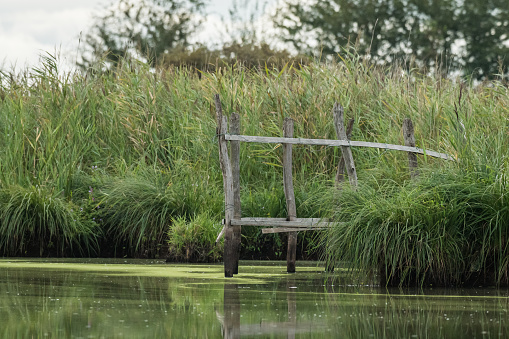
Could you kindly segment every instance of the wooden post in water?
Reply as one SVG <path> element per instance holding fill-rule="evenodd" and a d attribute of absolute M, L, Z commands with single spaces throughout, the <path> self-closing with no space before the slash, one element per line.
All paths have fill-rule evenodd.
<path fill-rule="evenodd" d="M 221 102 L 218 94 L 215 94 L 215 100 L 216 114 L 218 127 L 217 128 L 218 143 L 220 164 L 223 176 L 224 191 L 225 197 L 225 222 L 224 226 L 225 230 L 224 234 L 225 238 L 224 243 L 224 253 L 223 257 L 225 277 L 233 277 L 235 262 L 235 257 L 233 241 L 233 229 L 231 225 L 231 221 L 234 217 L 234 202 L 232 169 L 228 154 L 227 142 L 224 136 L 227 132 L 227 120 L 226 116 L 223 116 Z"/>
<path fill-rule="evenodd" d="M 342 153 L 350 183 L 353 188 L 357 188 L 357 176 L 353 157 L 350 146 L 341 146 Z M 332 111 L 333 115 L 336 132 L 338 139 L 343 140 L 348 140 L 347 134 L 345 130 L 344 121 L 344 112 L 343 108 L 340 104 L 336 102 L 333 107 Z"/>
<path fill-rule="evenodd" d="M 293 184 L 292 163 L 292 144 L 287 144 L 283 143 L 283 172 L 284 190 L 286 199 L 287 211 L 287 220 L 292 221 L 296 220 L 296 207 Z M 289 232 L 288 235 L 287 262 L 287 273 L 295 273 L 296 261 L 297 232 Z M 291 118 L 285 118 L 283 127 L 284 137 L 293 138 L 293 134 L 294 130 L 293 121 Z"/>
<path fill-rule="evenodd" d="M 240 141 L 230 141 L 230 145 L 233 182 L 233 199 L 234 206 L 233 219 L 241 219 L 240 181 Z M 241 226 L 232 226 L 233 232 L 233 249 L 235 265 L 234 266 L 234 274 L 238 274 L 238 269 L 240 253 L 241 237 Z M 230 117 L 230 125 L 229 134 L 236 135 L 240 135 L 240 117 L 238 113 L 233 113 Z"/>
<path fill-rule="evenodd" d="M 415 147 L 416 142 L 415 144 L 414 128 L 413 124 L 410 118 L 405 118 L 403 124 L 403 134 L 404 138 L 405 146 Z M 415 178 L 419 175 L 418 168 L 417 157 L 416 153 L 412 152 L 407 152 L 408 156 L 410 172 L 411 178 Z"/>
<path fill-rule="evenodd" d="M 345 161 L 343 155 L 341 155 L 338 166 L 335 183 L 337 188 L 340 188 L 342 183 L 344 180 L 345 165 Z M 351 118 L 348 123 L 347 128 L 346 135 L 347 133 L 347 138 L 350 139 L 352 134 L 353 126 L 355 119 Z"/>

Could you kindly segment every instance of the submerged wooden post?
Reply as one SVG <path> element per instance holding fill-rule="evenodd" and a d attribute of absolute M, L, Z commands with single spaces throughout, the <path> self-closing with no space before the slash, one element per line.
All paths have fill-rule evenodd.
<path fill-rule="evenodd" d="M 353 188 L 357 188 L 357 176 L 353 157 L 350 146 L 341 146 L 342 153 L 350 183 Z M 343 140 L 348 140 L 347 134 L 345 130 L 344 123 L 344 112 L 343 108 L 340 104 L 336 102 L 332 110 L 336 132 L 338 139 Z"/>
<path fill-rule="evenodd" d="M 415 144 L 414 128 L 413 124 L 410 118 L 405 118 L 403 124 L 403 134 L 404 138 L 405 146 L 415 147 L 416 142 Z M 418 170 L 417 157 L 416 153 L 412 152 L 407 152 L 408 156 L 411 179 L 417 177 L 419 174 Z"/>
<path fill-rule="evenodd" d="M 296 207 L 293 184 L 292 163 L 292 144 L 283 144 L 283 172 L 284 190 L 286 199 L 287 211 L 287 220 L 292 221 L 296 220 Z M 295 273 L 296 259 L 297 236 L 297 232 L 289 232 L 288 235 L 287 262 L 287 273 Z M 284 137 L 292 138 L 294 129 L 292 118 L 285 118 L 283 127 Z"/>
<path fill-rule="evenodd" d="M 233 199 L 234 206 L 233 219 L 241 219 L 240 181 L 240 141 L 230 141 L 231 160 L 233 181 Z M 234 267 L 234 274 L 238 274 L 238 270 L 241 244 L 241 226 L 232 226 L 233 232 L 233 252 L 235 256 L 234 259 L 235 262 Z M 230 117 L 230 125 L 229 134 L 236 135 L 240 134 L 240 117 L 238 113 L 233 113 Z"/>
<path fill-rule="evenodd" d="M 343 155 L 341 155 L 338 166 L 335 183 L 336 183 L 336 187 L 340 188 L 341 183 L 344 181 L 345 163 L 345 161 Z M 347 133 L 347 138 L 350 139 L 352 134 L 353 126 L 355 119 L 351 118 L 348 123 L 347 128 L 346 135 Z"/>
<path fill-rule="evenodd" d="M 233 241 L 233 229 L 231 225 L 231 221 L 234 217 L 234 205 L 233 182 L 232 169 L 228 154 L 227 142 L 224 137 L 227 132 L 227 120 L 226 116 L 223 116 L 221 102 L 218 94 L 215 94 L 215 100 L 216 114 L 218 127 L 217 128 L 218 143 L 220 164 L 223 176 L 224 191 L 225 197 L 225 215 L 224 234 L 225 238 L 224 243 L 224 253 L 223 257 L 225 277 L 233 277 L 235 262 L 235 257 Z"/>

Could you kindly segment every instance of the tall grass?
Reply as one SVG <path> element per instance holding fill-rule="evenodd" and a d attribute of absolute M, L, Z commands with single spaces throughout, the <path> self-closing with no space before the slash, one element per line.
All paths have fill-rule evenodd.
<path fill-rule="evenodd" d="M 222 257 L 223 247 L 220 243 L 216 244 L 217 235 L 221 231 L 222 225 L 215 222 L 216 218 L 211 213 L 206 211 L 200 214 L 196 214 L 188 218 L 180 216 L 173 219 L 168 231 L 169 247 L 169 251 L 172 258 L 179 261 L 192 262 L 217 261 Z"/>
<path fill-rule="evenodd" d="M 418 146 L 449 153 L 458 158 L 459 173 L 505 172 L 508 141 L 506 128 L 509 103 L 507 87 L 500 81 L 474 86 L 465 82 L 420 74 L 404 65 L 376 66 L 346 51 L 338 61 L 327 64 L 289 65 L 283 69 L 248 69 L 238 66 L 217 67 L 213 73 L 199 73 L 189 67 L 150 70 L 149 65 L 126 59 L 114 69 L 103 71 L 100 66 L 87 73 L 62 73 L 58 68 L 58 60 L 48 53 L 39 67 L 14 75 L 0 73 L 0 190 L 6 195 L 11 186 L 26 189 L 41 187 L 62 202 L 62 210 L 73 205 L 83 209 L 87 220 L 102 219 L 95 233 L 102 239 L 113 239 L 117 248 L 127 247 L 121 254 L 153 256 L 172 239 L 173 220 L 179 220 L 180 225 L 191 223 L 201 215 L 210 215 L 211 223 L 193 223 L 209 226 L 219 224 L 223 213 L 222 181 L 216 147 L 214 94 L 219 93 L 226 113 L 237 111 L 241 116 L 241 133 L 249 135 L 282 136 L 282 122 L 286 116 L 295 119 L 295 136 L 309 138 L 336 138 L 330 109 L 337 100 L 345 107 L 346 119 L 356 119 L 351 139 L 403 144 L 401 125 L 405 117 L 413 119 Z M 241 144 L 241 175 L 243 216 L 285 216 L 285 210 L 281 187 L 282 150 L 278 145 Z M 294 174 L 299 216 L 325 216 L 333 205 L 319 199 L 332 184 L 340 151 L 333 147 L 294 146 Z M 406 153 L 358 148 L 353 150 L 360 182 L 373 191 L 391 181 L 398 187 L 406 187 L 408 178 Z M 245 228 L 246 244 L 256 246 L 243 252 L 264 251 L 277 252 L 282 256 L 284 237 L 272 236 L 276 247 L 266 247 L 258 230 Z M 439 171 L 445 166 L 442 160 L 420 157 L 419 166 Z M 306 244 L 314 240 L 306 234 L 302 239 Z M 505 187 L 501 178 L 499 187 Z"/>
<path fill-rule="evenodd" d="M 62 199 L 56 194 L 41 187 L 35 186 L 26 188 L 16 185 L 3 188 L 0 192 L 0 240 L 0 247 L 3 255 L 34 255 L 38 256 L 49 255 L 93 255 L 97 250 L 97 238 L 102 234 L 93 220 L 88 220 L 86 215 L 80 213 L 77 206 Z"/>
<path fill-rule="evenodd" d="M 216 191 L 216 186 L 210 187 L 206 177 L 198 175 L 185 165 L 180 164 L 175 170 L 151 170 L 145 169 L 132 173 L 125 177 L 115 180 L 105 190 L 104 205 L 104 220 L 108 232 L 118 245 L 125 245 L 128 249 L 127 253 L 152 257 L 161 253 L 160 248 L 166 244 L 168 230 L 175 219 L 181 220 L 189 220 L 198 214 L 207 211 L 210 216 L 217 220 L 222 210 L 220 199 L 214 197 L 220 197 L 220 193 Z"/>
<path fill-rule="evenodd" d="M 356 190 L 347 189 L 340 192 L 332 192 L 328 197 L 331 216 L 339 222 L 322 236 L 323 254 L 326 259 L 344 264 L 354 270 L 363 270 L 378 278 L 381 285 L 419 285 L 450 286 L 507 285 L 509 281 L 508 271 L 509 255 L 509 207 L 506 168 L 489 166 L 485 163 L 465 168 L 464 160 L 446 168 L 424 170 L 418 179 L 412 181 L 396 182 L 388 179 L 368 181 Z"/>
<path fill-rule="evenodd" d="M 482 173 L 467 173 L 453 169 L 423 173 L 417 181 L 399 184 L 392 181 L 378 182 L 378 186 L 363 185 L 358 191 L 349 190 L 342 192 L 338 208 L 334 209 L 334 218 L 342 222 L 330 230 L 325 237 L 328 258 L 346 263 L 352 268 L 364 270 L 378 276 L 380 283 L 389 285 L 426 284 L 439 285 L 508 284 L 507 267 L 509 255 L 507 242 L 509 238 L 509 206 L 506 195 L 505 184 Z"/>
<path fill-rule="evenodd" d="M 361 269 L 376 275 L 382 285 L 430 284 L 435 285 L 508 285 L 508 255 L 509 225 L 507 221 L 507 149 L 509 145 L 507 134 L 507 106 L 509 99 L 508 88 L 501 82 L 494 82 L 484 86 L 469 86 L 464 83 L 441 79 L 424 86 L 432 77 L 415 78 L 417 93 L 404 93 L 403 100 L 411 107 L 422 107 L 421 115 L 412 118 L 420 130 L 426 131 L 430 137 L 417 140 L 436 140 L 434 145 L 428 144 L 430 148 L 443 147 L 458 160 L 446 164 L 421 158 L 422 174 L 416 181 L 409 181 L 407 175 L 396 167 L 399 162 L 396 157 L 394 175 L 387 175 L 385 165 L 376 168 L 371 177 L 364 178 L 358 191 L 346 190 L 329 194 L 330 213 L 339 223 L 322 237 L 323 255 L 330 260 L 345 263 L 354 270 Z M 397 112 L 393 105 L 382 99 L 382 103 L 392 112 Z M 433 91 L 426 91 L 431 84 Z M 394 103 L 403 104 L 402 100 Z"/>

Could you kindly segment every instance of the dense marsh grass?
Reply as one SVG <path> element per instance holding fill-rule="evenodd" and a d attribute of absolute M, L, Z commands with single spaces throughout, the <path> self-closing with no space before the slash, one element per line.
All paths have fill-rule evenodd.
<path fill-rule="evenodd" d="M 372 172 L 372 178 L 363 178 L 358 190 L 345 189 L 341 192 L 331 192 L 326 200 L 331 206 L 329 212 L 339 223 L 322 237 L 323 255 L 330 260 L 344 263 L 354 270 L 362 269 L 377 276 L 382 285 L 457 285 L 508 285 L 509 233 L 507 193 L 508 156 L 507 151 L 509 144 L 507 119 L 509 103 L 509 92 L 505 83 L 497 82 L 474 86 L 448 80 L 437 80 L 430 92 L 424 84 L 430 77 L 414 80 L 422 83 L 417 89 L 420 95 L 405 92 L 403 99 L 411 106 L 420 107 L 419 99 L 427 103 L 419 116 L 412 117 L 417 130 L 427 130 L 428 138 L 423 135 L 416 140 L 434 140 L 436 146 L 428 144 L 430 148 L 442 148 L 456 157 L 456 161 L 449 163 L 433 161 L 426 163 L 420 157 L 421 175 L 416 181 L 409 181 L 404 172 L 396 168 L 395 175 L 386 175 L 385 164 Z"/>
<path fill-rule="evenodd" d="M 155 257 L 161 254 L 161 247 L 167 248 L 167 233 L 174 220 L 189 221 L 197 215 L 206 212 L 215 222 L 223 211 L 220 198 L 221 194 L 215 186 L 210 187 L 205 176 L 201 175 L 184 165 L 179 165 L 173 170 L 158 170 L 145 168 L 113 181 L 109 187 L 105 188 L 104 207 L 103 211 L 107 234 L 116 242 L 117 246 L 126 246 L 128 255 Z"/>
<path fill-rule="evenodd" d="M 499 129 L 488 134 L 473 130 L 459 136 L 458 149 L 459 159 L 440 168 L 430 167 L 421 169 L 421 174 L 417 179 L 400 181 L 376 177 L 361 184 L 357 190 L 347 188 L 340 192 L 332 191 L 323 199 L 330 205 L 329 214 L 338 223 L 322 236 L 323 255 L 328 261 L 344 263 L 354 271 L 361 269 L 377 277 L 382 285 L 476 286 L 483 285 L 509 285 L 509 211 L 507 169 L 507 157 L 502 150 L 507 149 L 506 128 L 503 124 Z"/>
<path fill-rule="evenodd" d="M 55 255 L 94 255 L 97 251 L 97 238 L 101 236 L 101 231 L 95 222 L 87 219 L 85 215 L 79 211 L 77 206 L 61 198 L 53 192 L 38 186 L 24 187 L 16 185 L 2 188 L 0 192 L 0 231 L 2 235 L 0 239 L 0 247 L 3 255 L 30 255 L 34 256 Z"/>
<path fill-rule="evenodd" d="M 509 99 L 507 86 L 501 81 L 473 85 L 460 79 L 446 79 L 433 75 L 419 74 L 405 65 L 377 66 L 346 52 L 336 62 L 287 65 L 284 69 L 249 69 L 238 66 L 217 67 L 214 72 L 204 74 L 186 67 L 152 70 L 145 64 L 125 59 L 113 70 L 92 69 L 87 73 L 60 73 L 56 59 L 47 54 L 41 66 L 16 75 L 0 73 L 0 189 L 4 198 L 14 186 L 25 191 L 37 186 L 58 202 L 63 212 L 75 206 L 85 222 L 94 222 L 94 235 L 101 239 L 99 253 L 113 253 L 132 256 L 165 256 L 169 245 L 178 260 L 186 257 L 184 247 L 188 244 L 202 260 L 216 260 L 217 254 L 210 250 L 210 229 L 200 232 L 199 227 L 215 228 L 223 217 L 222 179 L 218 161 L 213 94 L 220 93 L 225 113 L 240 112 L 242 135 L 281 136 L 284 117 L 295 119 L 295 136 L 307 138 L 336 138 L 331 111 L 335 100 L 345 106 L 345 119 L 356 119 L 351 139 L 403 144 L 402 121 L 409 116 L 414 122 L 417 146 L 451 154 L 458 160 L 453 164 L 428 157 L 418 157 L 422 175 L 418 181 L 410 182 L 406 153 L 356 147 L 353 152 L 361 186 L 358 192 L 343 190 L 330 195 L 340 151 L 337 147 L 294 146 L 294 174 L 299 217 L 324 217 L 332 215 L 349 225 L 334 228 L 321 249 L 338 261 L 348 258 L 356 267 L 377 271 L 381 268 L 372 266 L 381 248 L 403 252 L 383 268 L 391 278 L 398 272 L 403 281 L 413 275 L 413 280 L 424 281 L 432 278 L 444 283 L 456 283 L 464 278 L 440 276 L 440 271 L 451 258 L 462 256 L 474 236 L 483 235 L 471 247 L 480 246 L 479 264 L 490 263 L 497 281 L 502 281 L 506 272 L 504 228 L 491 213 L 506 213 L 502 203 L 506 185 Z M 243 215 L 281 217 L 286 215 L 282 183 L 282 151 L 278 144 L 241 144 L 241 175 Z M 285 258 L 284 235 L 261 236 L 260 229 L 244 228 L 243 255 L 255 258 L 257 253 L 269 253 L 272 258 Z M 413 253 L 414 235 L 401 239 L 392 224 L 413 234 L 407 217 L 417 225 L 434 225 L 428 252 Z M 363 234 L 383 240 L 377 250 L 351 250 L 353 245 L 341 234 Z M 13 254 L 22 234 L 2 233 L 10 236 L 0 244 L 5 254 Z M 0 224 L 3 233 L 9 223 L 21 232 L 23 223 L 4 214 Z M 301 248 L 318 246 L 315 237 L 305 233 L 300 236 Z M 203 234 L 203 250 L 192 242 L 187 229 Z M 465 217 L 463 225 L 453 232 L 459 237 L 449 241 L 449 227 Z M 61 237 L 57 249 L 76 238 Z M 458 217 L 448 219 L 451 225 L 439 218 L 450 213 Z M 43 213 L 41 225 L 50 225 L 48 214 Z M 453 255 L 439 252 L 446 244 Z M 425 263 L 433 255 L 440 255 L 434 263 Z M 455 264 L 466 268 L 468 258 Z M 363 214 L 369 205 L 374 209 L 367 215 Z M 474 196 L 477 204 L 475 209 L 470 208 Z M 489 233 L 481 233 L 487 227 L 494 227 Z M 483 193 L 494 191 L 488 199 Z M 416 258 L 419 263 L 405 264 Z"/>
<path fill-rule="evenodd" d="M 345 261 L 351 268 L 368 270 L 372 275 L 379 274 L 380 284 L 399 285 L 419 284 L 444 286 L 507 284 L 509 225 L 509 206 L 506 195 L 506 184 L 488 176 L 484 173 L 466 173 L 456 169 L 425 173 L 416 181 L 400 184 L 393 182 L 379 182 L 378 186 L 363 186 L 357 191 L 344 191 L 340 200 L 340 206 L 334 213 L 336 219 L 344 222 L 331 229 L 326 238 L 329 259 Z"/>
<path fill-rule="evenodd" d="M 223 251 L 222 243 L 216 243 L 216 239 L 222 227 L 221 223 L 216 223 L 217 218 L 211 213 L 206 211 L 200 214 L 196 214 L 189 218 L 179 216 L 171 220 L 171 224 L 168 233 L 169 252 L 171 257 L 179 261 L 192 262 L 217 261 L 222 257 Z"/>

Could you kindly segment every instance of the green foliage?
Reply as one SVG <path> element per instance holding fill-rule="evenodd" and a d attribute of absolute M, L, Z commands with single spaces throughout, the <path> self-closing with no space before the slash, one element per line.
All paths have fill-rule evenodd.
<path fill-rule="evenodd" d="M 509 53 L 509 48 L 507 44 L 509 27 L 509 2 L 501 0 L 476 0 L 472 1 L 462 1 L 462 7 L 458 7 L 460 13 L 457 17 L 460 24 L 459 34 L 465 41 L 465 48 L 466 54 L 462 59 L 462 64 L 467 75 L 472 74 L 474 77 L 488 79 L 486 78 L 502 77 L 508 74 L 507 63 L 507 56 Z"/>
<path fill-rule="evenodd" d="M 242 214 L 243 217 L 263 217 L 282 218 L 286 217 L 286 203 L 282 184 L 278 185 L 274 182 L 269 184 L 268 187 L 263 187 L 263 183 L 259 182 L 258 185 L 254 184 L 241 192 Z M 254 259 L 283 259 L 283 254 L 286 250 L 284 239 L 286 235 L 280 234 L 271 234 L 263 235 L 260 227 L 242 227 L 241 256 L 245 258 Z"/>
<path fill-rule="evenodd" d="M 214 71 L 197 73 L 189 67 L 155 68 L 133 59 L 121 61 L 113 71 L 103 71 L 99 65 L 87 73 L 60 74 L 57 60 L 50 56 L 39 67 L 17 75 L 2 76 L 0 80 L 0 183 L 0 189 L 42 187 L 41 194 L 53 197 L 78 213 L 79 220 L 96 222 L 94 233 L 100 241 L 99 255 L 167 256 L 168 231 L 174 220 L 190 223 L 208 213 L 211 223 L 200 222 L 201 226 L 219 225 L 224 214 L 222 178 L 218 158 L 213 94 L 220 93 L 224 113 L 239 112 L 241 116 L 241 133 L 248 135 L 282 136 L 282 122 L 286 116 L 295 120 L 295 137 L 336 139 L 331 113 L 334 102 L 339 101 L 345 108 L 346 119 L 355 119 L 352 140 L 358 140 L 402 144 L 401 124 L 407 116 L 414 122 L 417 146 L 448 153 L 457 158 L 464 173 L 505 173 L 509 143 L 507 125 L 508 89 L 501 81 L 494 81 L 476 86 L 404 70 L 396 65 L 390 67 L 375 65 L 355 54 L 343 53 L 341 62 L 326 64 L 313 63 L 303 66 L 289 64 L 281 69 L 224 65 Z M 241 148 L 241 193 L 243 216 L 286 216 L 282 187 L 281 147 L 277 145 L 242 143 Z M 324 192 L 332 186 L 340 150 L 333 147 L 296 146 L 293 150 L 297 213 L 299 217 L 327 217 L 330 210 Z M 360 182 L 375 187 L 377 182 L 391 180 L 401 187 L 409 177 L 407 155 L 402 152 L 354 147 L 353 151 Z M 283 258 L 286 250 L 284 235 L 261 235 L 260 229 L 244 227 L 243 232 L 243 253 L 247 256 L 269 255 L 273 258 Z M 299 254 L 313 256 L 304 250 L 317 245 L 312 234 L 303 233 L 299 238 Z M 419 167 L 440 170 L 444 165 L 444 161 L 419 156 Z M 21 235 L 6 235 L 10 246 L 17 246 Z M 54 239 L 55 248 L 67 248 L 67 239 Z M 193 242 L 196 253 L 207 253 L 207 243 L 201 248 Z M 39 244 L 29 246 L 28 252 L 39 251 Z"/>
<path fill-rule="evenodd" d="M 464 172 L 457 168 L 433 172 L 424 172 L 417 181 L 399 184 L 392 181 L 378 182 L 377 186 L 364 184 L 358 191 L 346 190 L 336 197 L 338 204 L 333 213 L 334 217 L 339 223 L 322 238 L 326 245 L 326 252 L 329 260 L 346 262 L 351 268 L 364 270 L 377 275 L 382 285 L 423 285 L 444 286 L 508 284 L 507 272 L 509 256 L 507 241 L 509 237 L 509 207 L 506 195 L 505 182 L 485 173 L 473 172 Z"/>
<path fill-rule="evenodd" d="M 347 46 L 354 46 L 359 54 L 368 55 L 378 62 L 392 62 L 404 59 L 410 61 L 407 67 L 432 67 L 443 74 L 459 70 L 478 79 L 494 78 L 498 74 L 508 72 L 501 67 L 506 65 L 504 58 L 509 52 L 507 44 L 509 23 L 509 2 L 496 0 L 480 1 L 457 1 L 453 0 L 435 1 L 407 0 L 376 1 L 370 0 L 355 0 L 313 1 L 311 4 L 288 0 L 279 9 L 278 13 L 274 18 L 275 25 L 282 30 L 281 36 L 285 41 L 293 44 L 297 49 L 308 53 L 316 52 L 319 47 L 325 55 L 336 54 Z"/>
<path fill-rule="evenodd" d="M 309 64 L 311 61 L 309 57 L 302 55 L 293 56 L 288 50 L 279 50 L 272 48 L 266 43 L 241 43 L 233 42 L 231 43 L 225 43 L 221 48 L 215 49 L 211 49 L 204 46 L 199 46 L 191 49 L 187 48 L 177 48 L 167 52 L 162 57 L 159 66 L 163 68 L 178 66 L 185 66 L 202 71 L 213 72 L 221 68 L 235 66 L 251 69 L 255 68 L 260 69 L 277 69 L 281 70 L 289 65 L 299 66 Z"/>
<path fill-rule="evenodd" d="M 242 217 L 256 217 L 287 218 L 286 203 L 281 177 L 278 181 L 251 183 L 241 191 Z M 260 227 L 242 227 L 241 255 L 245 258 L 256 259 L 285 259 L 287 248 L 287 233 L 262 234 Z M 323 213 L 323 201 L 320 197 L 328 185 L 324 178 L 316 177 L 313 182 L 302 182 L 296 181 L 294 188 L 295 192 L 297 215 L 302 218 L 321 217 Z M 298 256 L 307 259 L 316 259 L 319 240 L 314 232 L 298 232 Z"/>
<path fill-rule="evenodd" d="M 82 56 L 81 67 L 86 68 L 105 55 L 107 61 L 115 65 L 122 59 L 132 57 L 144 57 L 155 65 L 163 54 L 175 48 L 187 46 L 189 37 L 199 24 L 194 17 L 196 13 L 200 13 L 204 5 L 202 0 L 147 0 L 141 1 L 119 0 L 103 14 L 95 18 L 96 21 L 92 29 L 84 38 L 86 49 Z"/>
<path fill-rule="evenodd" d="M 84 70 L 90 70 L 102 63 L 111 68 L 117 66 L 119 62 L 127 60 L 147 60 L 151 67 L 186 67 L 203 71 L 214 71 L 224 66 L 240 65 L 250 68 L 256 67 L 261 69 L 265 67 L 282 69 L 288 64 L 308 64 L 311 59 L 302 55 L 293 56 L 288 50 L 273 48 L 259 38 L 255 32 L 254 16 L 260 12 L 257 3 L 250 16 L 250 20 L 240 28 L 226 26 L 231 41 L 225 42 L 219 47 L 209 47 L 199 44 L 189 46 L 188 39 L 199 27 L 196 14 L 202 12 L 204 1 L 198 0 L 147 0 L 140 2 L 129 0 L 119 0 L 104 14 L 97 17 L 90 31 L 84 37 L 84 48 L 80 53 L 81 61 L 77 64 Z M 243 21 L 238 4 L 234 2 L 230 14 L 230 21 L 237 25 Z M 248 7 L 247 1 L 243 6 Z"/>
<path fill-rule="evenodd" d="M 37 186 L 23 187 L 16 185 L 2 188 L 0 192 L 0 251 L 5 255 L 16 256 L 23 255 L 74 255 L 78 254 L 85 255 L 90 255 L 95 253 L 97 249 L 97 238 L 102 234 L 95 222 L 87 218 L 88 216 L 80 213 L 77 206 L 61 198 L 61 195 L 42 187 Z"/>
<path fill-rule="evenodd" d="M 218 215 L 218 210 L 221 210 L 219 200 L 214 200 L 216 192 L 208 187 L 206 183 L 202 178 L 193 176 L 192 171 L 181 166 L 173 172 L 145 169 L 115 181 L 105 190 L 105 214 L 104 221 L 108 225 L 107 232 L 116 242 L 118 246 L 127 244 L 127 253 L 131 255 L 152 257 L 161 255 L 161 248 L 166 247 L 167 233 L 173 219 L 188 218 L 202 211 L 205 206 L 211 215 Z"/>
<path fill-rule="evenodd" d="M 190 262 L 216 262 L 222 257 L 223 249 L 222 243 L 215 244 L 216 238 L 221 230 L 222 226 L 210 212 L 205 211 L 200 214 L 195 215 L 188 218 L 184 216 L 179 216 L 172 220 L 168 233 L 168 240 L 170 256 L 171 260 Z"/>

